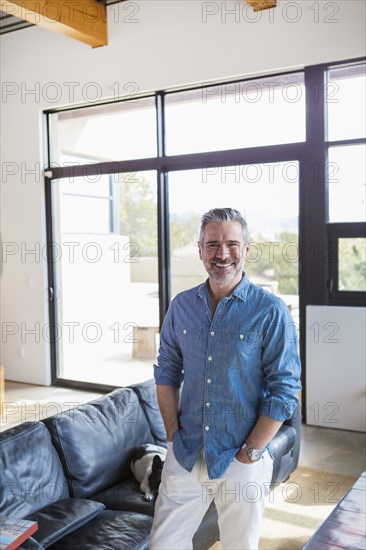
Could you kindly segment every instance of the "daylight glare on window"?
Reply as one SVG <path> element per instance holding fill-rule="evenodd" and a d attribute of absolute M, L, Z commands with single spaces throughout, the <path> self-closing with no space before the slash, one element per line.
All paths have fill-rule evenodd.
<path fill-rule="evenodd" d="M 59 343 L 59 377 L 68 379 L 120 385 L 145 380 L 149 377 L 152 361 L 156 358 L 157 336 L 159 329 L 159 309 L 157 211 L 157 180 L 155 171 L 107 174 L 94 177 L 65 178 L 52 183 L 54 198 L 58 205 L 58 223 L 54 224 L 55 236 L 54 248 L 59 254 L 59 261 L 55 262 L 57 285 L 62 291 L 57 295 L 57 326 L 73 326 L 72 338 L 67 335 Z M 128 370 L 120 367 L 127 364 L 133 364 L 133 369 Z"/>
<path fill-rule="evenodd" d="M 347 67 L 343 67 L 330 70 L 328 74 L 328 80 L 325 100 L 328 108 L 328 139 L 332 141 L 361 138 L 365 137 L 366 133 L 366 89 L 365 68 L 364 64 Z"/>
<path fill-rule="evenodd" d="M 58 165 L 66 166 L 82 164 L 77 159 L 82 157 L 90 162 L 120 161 L 155 156 L 157 151 L 156 140 L 156 115 L 154 98 L 137 98 L 131 101 L 122 102 L 53 114 L 53 127 L 54 137 L 51 150 L 51 160 Z M 69 156 L 68 163 L 61 163 L 61 156 Z"/>
<path fill-rule="evenodd" d="M 167 94 L 165 101 L 166 109 L 166 122 L 167 154 L 194 153 L 208 151 L 223 150 L 305 141 L 305 91 L 302 73 L 253 81 L 246 81 L 206 87 L 198 90 Z"/>
<path fill-rule="evenodd" d="M 333 147 L 329 148 L 328 167 L 329 205 L 329 222 L 353 222 L 366 221 L 365 188 L 365 183 L 366 169 L 365 165 L 366 155 L 366 149 L 365 145 L 352 145 L 343 147 Z"/>

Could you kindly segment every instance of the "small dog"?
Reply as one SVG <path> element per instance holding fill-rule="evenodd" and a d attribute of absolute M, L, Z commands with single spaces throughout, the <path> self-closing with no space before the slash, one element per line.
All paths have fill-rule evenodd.
<path fill-rule="evenodd" d="M 142 492 L 146 501 L 152 501 L 156 498 L 161 480 L 161 475 L 167 451 L 164 447 L 151 444 L 146 444 L 137 448 L 131 461 L 131 470 L 139 484 Z"/>

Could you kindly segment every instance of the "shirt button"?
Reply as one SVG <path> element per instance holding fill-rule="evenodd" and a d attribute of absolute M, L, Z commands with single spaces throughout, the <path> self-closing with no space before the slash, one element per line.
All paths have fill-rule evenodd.
<path fill-rule="evenodd" d="M 214 330 L 213 332 L 212 330 L 210 333 L 211 336 L 214 336 L 215 334 Z"/>
<path fill-rule="evenodd" d="M 208 359 L 208 361 L 212 361 L 212 356 L 209 356 Z"/>
<path fill-rule="evenodd" d="M 207 431 L 209 431 L 210 427 L 209 429 L 209 426 L 206 426 L 205 429 Z"/>
<path fill-rule="evenodd" d="M 187 331 L 185 328 L 183 331 L 183 334 L 186 334 L 187 332 Z"/>
<path fill-rule="evenodd" d="M 240 334 L 240 338 L 241 340 L 245 337 L 244 336 L 243 334 Z"/>
<path fill-rule="evenodd" d="M 207 383 L 210 384 L 211 384 L 211 379 L 209 379 L 211 378 L 207 379 Z"/>
<path fill-rule="evenodd" d="M 208 401 L 206 404 L 207 409 L 208 408 L 210 407 L 210 403 Z"/>

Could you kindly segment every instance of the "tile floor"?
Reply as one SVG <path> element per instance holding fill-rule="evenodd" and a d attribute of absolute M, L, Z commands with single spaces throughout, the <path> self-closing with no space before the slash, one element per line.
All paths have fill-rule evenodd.
<path fill-rule="evenodd" d="M 310 467 L 357 476 L 366 469 L 366 434 L 349 431 L 304 425 L 302 432 L 302 441 L 300 457 L 300 466 Z M 73 406 L 85 403 L 100 396 L 100 393 L 83 391 L 58 387 L 51 387 L 35 386 L 12 382 L 5 382 L 5 401 L 0 426 L 1 431 L 24 421 L 34 420 L 57 413 Z"/>

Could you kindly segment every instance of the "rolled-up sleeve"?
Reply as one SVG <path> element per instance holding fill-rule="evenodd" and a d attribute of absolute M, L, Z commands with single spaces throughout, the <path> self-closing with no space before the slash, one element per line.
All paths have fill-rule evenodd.
<path fill-rule="evenodd" d="M 162 327 L 160 337 L 160 346 L 156 364 L 154 364 L 154 373 L 155 383 L 159 385 L 165 385 L 180 388 L 183 376 L 182 374 L 183 364 L 182 354 L 180 348 L 175 332 L 174 327 L 175 301 L 173 300 L 165 317 Z"/>
<path fill-rule="evenodd" d="M 269 315 L 263 340 L 262 362 L 265 380 L 266 394 L 261 404 L 260 414 L 276 420 L 283 421 L 291 418 L 298 404 L 299 400 L 301 366 L 298 351 L 297 328 L 284 302 L 279 300 L 273 306 Z"/>

